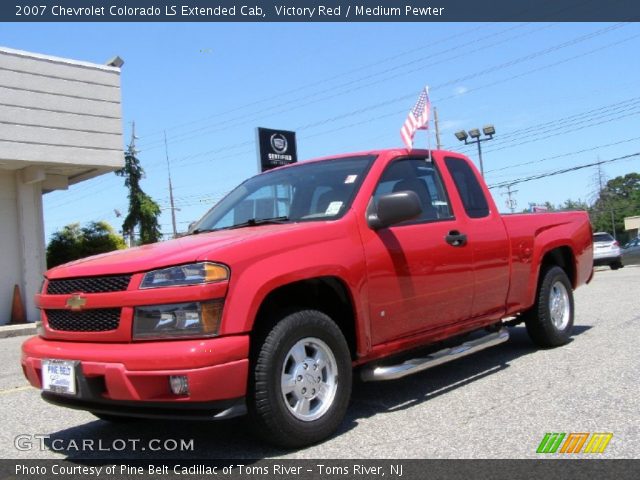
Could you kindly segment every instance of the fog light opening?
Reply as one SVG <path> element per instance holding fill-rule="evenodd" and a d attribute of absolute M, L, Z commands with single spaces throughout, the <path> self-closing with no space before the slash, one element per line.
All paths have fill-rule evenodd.
<path fill-rule="evenodd" d="M 169 377 L 169 382 L 172 393 L 176 395 L 189 395 L 188 377 L 184 375 L 178 375 Z"/>

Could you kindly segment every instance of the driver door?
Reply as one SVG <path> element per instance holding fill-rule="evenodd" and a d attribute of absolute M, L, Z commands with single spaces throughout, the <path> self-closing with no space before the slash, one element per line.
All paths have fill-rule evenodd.
<path fill-rule="evenodd" d="M 423 158 L 397 159 L 388 165 L 381 178 L 375 191 L 373 201 L 387 193 L 409 190 L 414 191 L 421 200 L 423 212 L 418 218 L 379 230 L 367 229 L 363 234 L 364 245 L 369 281 L 371 332 L 373 345 L 432 330 L 464 320 L 470 316 L 473 296 L 473 276 L 471 251 L 467 245 L 453 246 L 444 239 L 452 232 L 461 230 L 454 215 L 443 183 L 435 163 Z"/>

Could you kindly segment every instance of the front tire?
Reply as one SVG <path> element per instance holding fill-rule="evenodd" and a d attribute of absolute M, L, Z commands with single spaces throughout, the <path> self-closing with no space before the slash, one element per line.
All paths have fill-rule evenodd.
<path fill-rule="evenodd" d="M 256 348 L 250 379 L 248 401 L 250 418 L 255 422 L 256 430 L 265 440 L 282 447 L 293 448 L 305 446 L 321 441 L 333 433 L 339 426 L 346 412 L 351 395 L 352 375 L 351 358 L 348 346 L 340 328 L 324 313 L 313 310 L 303 310 L 289 314 L 276 323 Z"/>
<path fill-rule="evenodd" d="M 539 347 L 548 348 L 564 345 L 569 342 L 574 321 L 574 302 L 571 282 L 562 268 L 554 266 L 542 271 L 535 304 L 530 311 L 525 314 L 525 322 L 528 334 L 534 343 Z"/>

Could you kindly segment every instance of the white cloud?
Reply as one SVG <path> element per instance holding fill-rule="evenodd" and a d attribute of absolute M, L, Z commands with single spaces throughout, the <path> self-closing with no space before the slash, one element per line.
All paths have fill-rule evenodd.
<path fill-rule="evenodd" d="M 454 89 L 455 96 L 456 95 L 463 95 L 468 92 L 469 89 L 465 86 L 459 86 Z"/>

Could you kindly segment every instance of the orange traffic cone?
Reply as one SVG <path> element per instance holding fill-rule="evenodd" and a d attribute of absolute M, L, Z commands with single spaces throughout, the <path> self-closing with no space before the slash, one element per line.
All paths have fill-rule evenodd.
<path fill-rule="evenodd" d="M 25 311 L 20 292 L 20 287 L 16 284 L 14 287 L 13 301 L 12 305 L 11 320 L 10 324 L 17 324 L 26 323 Z"/>

